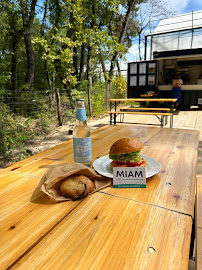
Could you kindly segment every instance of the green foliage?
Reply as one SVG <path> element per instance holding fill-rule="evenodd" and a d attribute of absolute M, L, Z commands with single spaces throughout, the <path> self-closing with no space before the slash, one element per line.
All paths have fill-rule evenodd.
<path fill-rule="evenodd" d="M 104 111 L 103 108 L 105 108 L 105 94 L 106 96 L 105 87 L 105 83 L 102 81 L 97 81 L 93 86 L 93 92 L 91 96 L 92 100 L 92 106 L 93 116 L 95 117 L 103 115 Z"/>
<path fill-rule="evenodd" d="M 0 148 L 0 153 L 5 159 L 10 159 L 13 154 L 13 152 L 20 149 L 20 155 L 17 159 L 24 158 L 29 155 L 26 149 L 25 145 L 28 140 L 32 139 L 36 136 L 48 133 L 55 124 L 56 127 L 55 121 L 51 117 L 50 112 L 48 113 L 42 110 L 42 111 L 35 115 L 35 118 L 29 116 L 25 117 L 19 114 L 14 113 L 10 110 L 8 106 L 4 105 L 1 105 L 0 116 L 2 127 L 0 131 L 3 136 L 3 142 Z"/>
<path fill-rule="evenodd" d="M 105 106 L 105 84 L 103 81 L 99 80 L 94 83 L 91 95 L 92 115 L 93 117 L 97 117 L 103 115 L 104 112 L 103 109 Z M 86 111 L 87 115 L 89 115 L 88 101 L 87 90 L 88 86 L 88 82 L 89 81 L 85 80 L 79 84 L 79 90 L 74 89 L 72 92 L 73 99 L 74 105 L 77 98 L 83 98 L 85 99 L 85 103 Z M 74 121 L 75 121 L 75 109 L 72 113 Z"/>
<path fill-rule="evenodd" d="M 56 126 L 57 119 L 54 119 L 53 116 L 51 117 L 50 113 L 46 114 L 48 113 L 44 111 L 42 112 L 37 114 L 37 116 L 35 124 L 36 129 L 35 130 L 35 135 L 44 135 L 53 130 L 51 129 L 55 127 L 53 126 Z"/>
<path fill-rule="evenodd" d="M 13 113 L 12 114 L 7 106 L 1 106 L 0 117 L 1 117 L 2 125 L 2 129 L 1 131 L 3 135 L 3 145 L 1 148 L 1 152 L 6 158 L 13 151 L 20 147 L 24 152 L 25 150 L 23 146 L 24 146 L 24 142 L 34 136 L 34 131 L 30 128 L 31 126 L 31 121 L 29 118 L 25 118 L 20 116 L 16 117 Z"/>
<path fill-rule="evenodd" d="M 127 96 L 127 82 L 125 78 L 124 79 L 123 75 L 120 75 L 116 77 L 112 80 L 112 94 L 113 98 L 126 98 Z"/>

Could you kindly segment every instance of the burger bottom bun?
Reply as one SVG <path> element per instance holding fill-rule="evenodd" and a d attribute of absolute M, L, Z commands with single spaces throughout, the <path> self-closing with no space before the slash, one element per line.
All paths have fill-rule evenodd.
<path fill-rule="evenodd" d="M 123 165 L 119 165 L 115 163 L 117 162 L 113 161 L 112 160 L 111 165 L 112 169 L 114 167 L 129 167 L 131 166 Z M 143 163 L 139 166 L 136 167 L 146 167 L 146 161 L 147 160 L 143 159 Z"/>
<path fill-rule="evenodd" d="M 78 175 L 80 176 L 70 176 L 63 180 L 60 186 L 60 193 L 65 197 L 72 198 L 72 200 L 77 200 L 87 196 L 90 193 L 95 190 L 95 184 L 87 177 L 83 175 Z"/>

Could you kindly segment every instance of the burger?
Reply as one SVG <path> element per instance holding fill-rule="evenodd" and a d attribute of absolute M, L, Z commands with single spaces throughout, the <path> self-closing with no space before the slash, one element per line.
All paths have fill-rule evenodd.
<path fill-rule="evenodd" d="M 140 154 L 141 149 L 143 148 L 143 144 L 138 140 L 134 138 L 122 138 L 118 140 L 111 146 L 109 153 L 109 158 L 112 159 L 111 166 L 112 167 L 138 167 L 136 166 L 142 167 L 146 167 L 146 161 Z"/>

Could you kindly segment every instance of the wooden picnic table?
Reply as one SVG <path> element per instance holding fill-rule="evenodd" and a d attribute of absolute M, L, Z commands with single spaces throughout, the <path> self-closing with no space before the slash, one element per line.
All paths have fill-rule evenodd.
<path fill-rule="evenodd" d="M 142 98 L 146 98 L 157 97 L 161 94 L 159 93 L 144 93 L 146 94 L 141 94 L 140 97 Z"/>
<path fill-rule="evenodd" d="M 110 114 L 110 124 L 114 123 L 115 126 L 116 122 L 117 115 L 120 115 L 120 120 L 122 115 L 123 118 L 122 121 L 119 122 L 123 122 L 124 117 L 124 114 L 137 114 L 152 115 L 156 116 L 159 120 L 162 127 L 164 126 L 164 122 L 167 122 L 167 117 L 170 116 L 170 127 L 173 127 L 173 112 L 175 111 L 174 107 L 174 103 L 178 100 L 174 98 L 155 98 L 152 97 L 148 98 L 139 98 L 117 99 L 109 99 L 108 102 L 110 102 L 110 111 L 106 112 Z M 121 107 L 119 110 L 118 104 L 125 102 L 123 103 L 130 102 L 137 102 L 141 104 L 138 108 L 128 107 Z M 141 105 L 144 104 L 151 103 L 149 102 L 156 103 L 160 103 L 162 107 L 158 108 L 149 106 L 146 107 Z"/>
<path fill-rule="evenodd" d="M 118 139 L 124 137 L 135 137 L 142 141 L 144 148 L 141 153 L 154 159 L 162 165 L 159 173 L 147 179 L 147 189 L 124 188 L 116 189 L 111 186 L 93 194 L 80 201 L 69 201 L 57 203 L 52 203 L 46 195 L 35 190 L 41 178 L 51 165 L 73 162 L 73 144 L 71 140 L 18 162 L 6 168 L 0 170 L 0 210 L 1 216 L 0 229 L 0 269 L 75 269 L 79 270 L 100 269 L 123 269 L 127 270 L 136 269 L 188 269 L 189 253 L 193 215 L 199 132 L 194 130 L 178 129 L 163 129 L 155 127 L 124 126 L 112 126 L 108 125 L 98 129 L 92 132 L 92 144 L 93 160 L 108 154 L 110 146 Z"/>

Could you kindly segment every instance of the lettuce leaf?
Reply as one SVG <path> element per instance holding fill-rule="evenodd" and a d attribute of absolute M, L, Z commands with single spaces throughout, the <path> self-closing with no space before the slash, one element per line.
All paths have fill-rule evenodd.
<path fill-rule="evenodd" d="M 133 162 L 140 162 L 142 159 L 143 158 L 139 155 L 140 151 L 138 151 L 134 152 L 128 153 L 116 155 L 109 155 L 109 158 L 115 161 Z"/>

